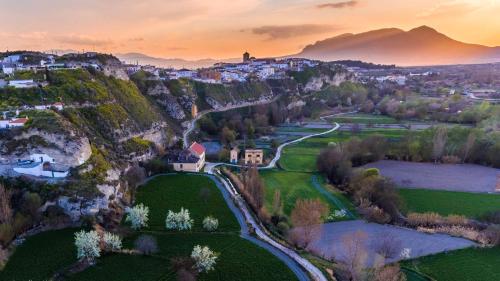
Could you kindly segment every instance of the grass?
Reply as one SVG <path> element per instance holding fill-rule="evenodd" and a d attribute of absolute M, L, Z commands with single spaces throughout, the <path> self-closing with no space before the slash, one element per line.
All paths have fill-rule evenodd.
<path fill-rule="evenodd" d="M 78 229 L 66 229 L 62 230 L 44 232 L 34 236 L 27 238 L 25 242 L 16 249 L 14 254 L 9 260 L 4 269 L 0 273 L 0 280 L 14 280 L 18 281 L 27 280 L 49 280 L 57 271 L 69 266 L 76 261 L 76 249 L 73 244 L 73 235 Z"/>
<path fill-rule="evenodd" d="M 102 258 L 98 265 L 68 280 L 118 280 L 122 281 L 145 280 L 176 280 L 175 274 L 170 267 L 170 257 L 188 256 L 195 245 L 206 245 L 220 254 L 214 271 L 205 274 L 201 274 L 199 280 L 295 280 L 294 275 L 278 260 L 265 250 L 233 234 L 213 234 L 193 233 L 189 234 L 169 233 L 156 234 L 160 250 L 159 254 L 153 257 L 117 255 L 113 255 Z"/>
<path fill-rule="evenodd" d="M 225 202 L 215 184 L 212 180 L 207 177 L 183 174 L 172 176 L 162 176 L 154 178 L 145 185 L 140 187 L 136 199 L 136 203 L 143 203 L 149 207 L 150 211 L 150 216 L 149 229 L 157 231 L 165 230 L 165 220 L 168 209 L 177 212 L 183 207 L 189 210 L 194 221 L 194 231 L 203 231 L 201 223 L 206 216 L 211 215 L 219 220 L 219 230 L 224 231 L 239 231 L 240 227 L 235 217 L 227 207 Z M 209 194 L 207 202 L 203 200 L 200 194 L 203 189 L 208 190 Z"/>
<path fill-rule="evenodd" d="M 230 281 L 237 280 L 296 280 L 295 275 L 285 264 L 266 250 L 240 237 L 238 232 L 239 226 L 236 219 L 230 211 L 215 183 L 206 177 L 186 174 L 178 174 L 157 177 L 138 189 L 137 202 L 141 202 L 150 207 L 150 228 L 134 233 L 124 239 L 124 248 L 131 249 L 137 236 L 146 233 L 156 237 L 160 251 L 154 256 L 115 254 L 104 254 L 98 260 L 96 265 L 76 274 L 68 276 L 64 280 L 115 280 L 119 281 L 134 280 L 176 280 L 176 276 L 170 265 L 170 258 L 189 255 L 195 245 L 206 245 L 216 252 L 220 254 L 214 271 L 200 274 L 198 280 Z M 29 238 L 23 245 L 18 248 L 0 275 L 0 280 L 49 280 L 55 273 L 73 264 L 76 260 L 76 250 L 73 243 L 75 229 L 45 232 Z M 167 209 L 178 210 L 181 206 L 188 208 L 195 222 L 193 231 L 181 232 L 165 231 L 164 222 Z M 201 221 L 208 213 L 219 219 L 219 230 L 215 233 L 202 232 Z M 211 191 L 206 203 L 199 195 L 203 187 Z"/>
<path fill-rule="evenodd" d="M 354 208 L 351 202 L 344 195 L 339 192 L 334 192 L 327 188 L 326 188 L 322 178 L 314 174 L 302 172 L 293 172 L 278 170 L 269 170 L 267 171 L 261 171 L 260 173 L 265 183 L 265 206 L 268 210 L 272 210 L 272 205 L 275 191 L 279 190 L 281 194 L 281 199 L 283 203 L 283 211 L 286 215 L 290 215 L 295 205 L 296 199 L 314 199 L 318 198 L 329 206 L 331 213 L 335 210 L 340 210 L 339 204 L 345 207 L 354 213 Z M 313 184 L 313 177 L 317 178 L 322 192 L 317 189 Z M 325 193 L 331 195 L 338 200 L 332 200 Z"/>
<path fill-rule="evenodd" d="M 139 188 L 136 202 L 146 204 L 150 209 L 150 227 L 142 232 L 155 236 L 161 252 L 152 257 L 121 255 L 109 255 L 101 258 L 96 266 L 74 276 L 68 280 L 176 280 L 175 274 L 170 267 L 170 258 L 189 255 L 195 245 L 206 245 L 220 254 L 215 270 L 199 276 L 199 280 L 296 280 L 295 276 L 288 267 L 266 250 L 255 245 L 239 236 L 239 226 L 234 216 L 229 209 L 220 192 L 213 181 L 204 176 L 184 174 L 161 176 L 153 179 L 143 186 Z M 184 232 L 167 231 L 164 226 L 166 213 L 169 209 L 177 211 L 182 207 L 189 209 L 191 216 L 194 220 L 194 226 L 192 231 Z M 203 231 L 201 223 L 206 215 L 211 215 L 219 219 L 219 227 L 217 233 L 208 233 Z M 123 241 L 126 248 L 131 248 L 136 237 L 139 233 Z M 206 203 L 200 193 L 204 189 L 208 189 L 211 193 Z"/>
<path fill-rule="evenodd" d="M 500 205 L 500 194 L 485 194 L 461 192 L 444 191 L 421 189 L 400 189 L 399 192 L 405 203 L 407 212 L 435 212 L 444 215 L 454 214 L 463 215 L 468 217 L 475 218 L 489 211 L 498 210 Z"/>
<path fill-rule="evenodd" d="M 349 140 L 350 138 L 355 137 L 364 138 L 371 135 L 378 134 L 382 135 L 390 139 L 399 139 L 408 131 L 397 129 L 366 129 L 354 135 L 350 132 L 340 131 L 336 131 L 326 135 L 311 138 L 307 139 L 302 142 L 285 147 L 282 153 L 282 157 L 279 162 L 280 167 L 286 170 L 291 171 L 314 172 L 316 171 L 316 160 L 317 156 L 323 148 L 327 147 L 329 143 L 336 143 Z"/>
<path fill-rule="evenodd" d="M 485 281 L 500 280 L 500 247 L 493 248 L 472 248 L 460 250 L 424 257 L 411 261 L 404 262 L 405 265 L 416 270 L 432 277 L 439 281 Z"/>

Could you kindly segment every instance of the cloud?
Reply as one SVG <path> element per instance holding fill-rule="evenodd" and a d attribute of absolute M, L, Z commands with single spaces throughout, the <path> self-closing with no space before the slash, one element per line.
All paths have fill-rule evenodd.
<path fill-rule="evenodd" d="M 299 25 L 270 25 L 258 27 L 251 29 L 252 33 L 259 35 L 263 35 L 267 36 L 269 40 L 283 39 L 308 35 L 325 33 L 339 29 L 336 27 L 331 25 L 313 24 L 303 24 Z"/>
<path fill-rule="evenodd" d="M 99 39 L 84 35 L 63 35 L 61 36 L 57 36 L 54 38 L 57 42 L 65 44 L 83 46 L 96 46 L 100 47 L 107 46 L 112 44 L 112 40 Z"/>
<path fill-rule="evenodd" d="M 358 3 L 358 1 L 354 0 L 350 0 L 352 1 L 346 1 L 330 3 L 326 3 L 317 5 L 316 7 L 322 9 L 328 8 L 333 9 L 340 9 L 352 7 L 356 6 Z"/>
<path fill-rule="evenodd" d="M 417 13 L 417 18 L 425 18 L 444 17 L 451 16 L 455 17 L 458 15 L 463 15 L 471 12 L 481 7 L 480 6 L 474 5 L 469 2 L 455 1 L 447 1 L 449 2 L 439 3 L 425 10 L 418 14 Z"/>
<path fill-rule="evenodd" d="M 136 37 L 132 38 L 129 38 L 128 41 L 135 42 L 140 42 L 144 41 L 144 38 L 140 37 Z"/>

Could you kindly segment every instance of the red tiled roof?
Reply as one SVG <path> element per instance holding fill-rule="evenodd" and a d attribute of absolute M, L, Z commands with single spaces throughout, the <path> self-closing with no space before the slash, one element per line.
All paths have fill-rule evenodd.
<path fill-rule="evenodd" d="M 203 145 L 196 143 L 198 142 L 193 142 L 190 147 L 190 150 L 195 153 L 199 156 L 205 152 L 205 149 Z"/>
<path fill-rule="evenodd" d="M 11 120 L 9 123 L 23 124 L 27 122 L 28 120 L 28 118 L 17 118 L 19 119 Z"/>

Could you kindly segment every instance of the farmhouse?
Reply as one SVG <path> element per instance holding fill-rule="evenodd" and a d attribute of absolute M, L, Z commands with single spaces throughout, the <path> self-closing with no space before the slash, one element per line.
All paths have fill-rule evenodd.
<path fill-rule="evenodd" d="M 259 149 L 246 149 L 245 152 L 245 164 L 255 164 L 259 165 L 263 163 L 263 150 Z"/>
<path fill-rule="evenodd" d="M 23 127 L 29 120 L 27 117 L 25 118 L 15 118 L 8 120 L 0 120 L 0 129 L 5 129 L 19 127 Z"/>
<path fill-rule="evenodd" d="M 205 163 L 205 148 L 200 144 L 194 141 L 189 148 L 173 154 L 169 156 L 168 161 L 171 165 L 172 164 L 175 171 L 194 172 L 199 172 L 203 167 Z"/>

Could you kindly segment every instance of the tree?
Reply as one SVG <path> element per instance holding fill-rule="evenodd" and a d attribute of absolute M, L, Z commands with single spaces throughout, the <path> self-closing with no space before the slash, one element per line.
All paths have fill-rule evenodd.
<path fill-rule="evenodd" d="M 118 251 L 122 249 L 122 242 L 121 238 L 117 235 L 109 232 L 105 232 L 103 236 L 103 240 L 104 246 L 107 251 Z"/>
<path fill-rule="evenodd" d="M 22 210 L 25 214 L 29 215 L 35 219 L 38 215 L 38 210 L 42 204 L 42 200 L 38 194 L 36 193 L 27 192 L 23 194 L 22 205 Z"/>
<path fill-rule="evenodd" d="M 319 155 L 317 159 L 317 167 L 320 172 L 325 174 L 330 182 L 336 184 L 344 184 L 348 180 L 351 175 L 352 169 L 352 164 L 348 152 L 340 145 L 336 145 L 334 146 L 330 146 L 322 150 Z"/>
<path fill-rule="evenodd" d="M 264 203 L 264 189 L 265 191 L 264 183 L 261 178 L 258 171 L 257 167 L 254 165 L 246 169 L 243 176 L 244 178 L 244 195 L 249 203 L 254 209 L 257 214 L 262 208 Z"/>
<path fill-rule="evenodd" d="M 476 140 L 476 135 L 472 132 L 470 132 L 465 143 L 463 147 L 463 155 L 462 162 L 464 162 L 464 163 L 468 160 L 469 156 L 470 153 L 475 144 Z"/>
<path fill-rule="evenodd" d="M 218 227 L 219 223 L 217 219 L 210 216 L 207 216 L 203 221 L 203 228 L 208 231 L 215 231 Z"/>
<path fill-rule="evenodd" d="M 341 238 L 342 242 L 342 247 L 344 248 L 342 256 L 338 259 L 340 270 L 341 268 L 340 274 L 347 280 L 358 281 L 363 279 L 363 270 L 366 265 L 366 261 L 368 254 L 365 243 L 367 238 L 367 234 L 361 231 L 358 231 L 353 234 L 346 234 Z"/>
<path fill-rule="evenodd" d="M 272 215 L 278 215 L 278 216 L 282 214 L 283 206 L 283 204 L 281 198 L 281 194 L 280 190 L 276 190 L 274 194 L 272 205 Z"/>
<path fill-rule="evenodd" d="M 447 140 L 447 128 L 443 126 L 439 126 L 435 131 L 433 141 L 433 157 L 436 163 L 440 160 L 443 155 Z"/>
<path fill-rule="evenodd" d="M 155 237 L 148 235 L 143 234 L 136 239 L 134 243 L 134 248 L 138 251 L 145 255 L 149 255 L 157 253 L 159 251 L 158 248 L 157 242 Z"/>
<path fill-rule="evenodd" d="M 138 185 L 143 182 L 146 177 L 146 173 L 144 168 L 140 167 L 138 164 L 134 164 L 126 173 L 126 178 L 128 185 L 130 189 L 131 197 L 134 198 L 135 196 L 135 192 Z"/>
<path fill-rule="evenodd" d="M 10 201 L 13 193 L 2 184 L 0 182 L 0 223 L 10 223 L 12 219 L 13 213 L 13 212 Z"/>
<path fill-rule="evenodd" d="M 190 215 L 189 210 L 182 208 L 181 209 L 178 213 L 176 213 L 170 210 L 168 211 L 166 219 L 166 229 L 173 230 L 179 230 L 179 231 L 192 229 L 191 228 L 194 221 L 190 218 Z"/>
<path fill-rule="evenodd" d="M 400 267 L 397 263 L 396 265 L 392 265 L 379 268 L 375 270 L 373 281 L 406 281 L 407 279 L 405 274 L 400 270 Z"/>
<path fill-rule="evenodd" d="M 225 145 L 227 146 L 234 142 L 236 139 L 236 132 L 233 130 L 232 130 L 225 126 L 222 131 L 221 134 L 221 142 Z"/>
<path fill-rule="evenodd" d="M 192 254 L 191 252 L 191 257 L 195 262 L 195 266 L 199 273 L 200 272 L 207 272 L 214 269 L 218 256 L 219 255 L 211 250 L 206 246 L 201 247 L 200 245 L 196 245 L 193 249 Z"/>
<path fill-rule="evenodd" d="M 307 247 L 312 241 L 319 233 L 324 216 L 325 217 L 328 215 L 329 211 L 328 205 L 327 205 L 318 199 L 298 199 L 293 210 L 291 214 L 291 220 L 294 227 L 297 228 L 295 235 L 298 235 L 298 241 L 303 247 Z"/>
<path fill-rule="evenodd" d="M 91 231 L 87 232 L 83 230 L 82 231 L 75 233 L 75 245 L 77 248 L 77 258 L 84 260 L 87 260 L 90 264 L 94 263 L 96 258 L 100 257 L 100 252 L 101 250 L 99 245 L 100 243 L 100 239 L 99 235 L 97 231 Z"/>
<path fill-rule="evenodd" d="M 126 222 L 130 222 L 131 224 L 132 229 L 137 230 L 138 230 L 143 227 L 147 227 L 149 218 L 149 208 L 141 203 L 131 208 L 127 208 L 126 213 L 127 211 Z"/>

